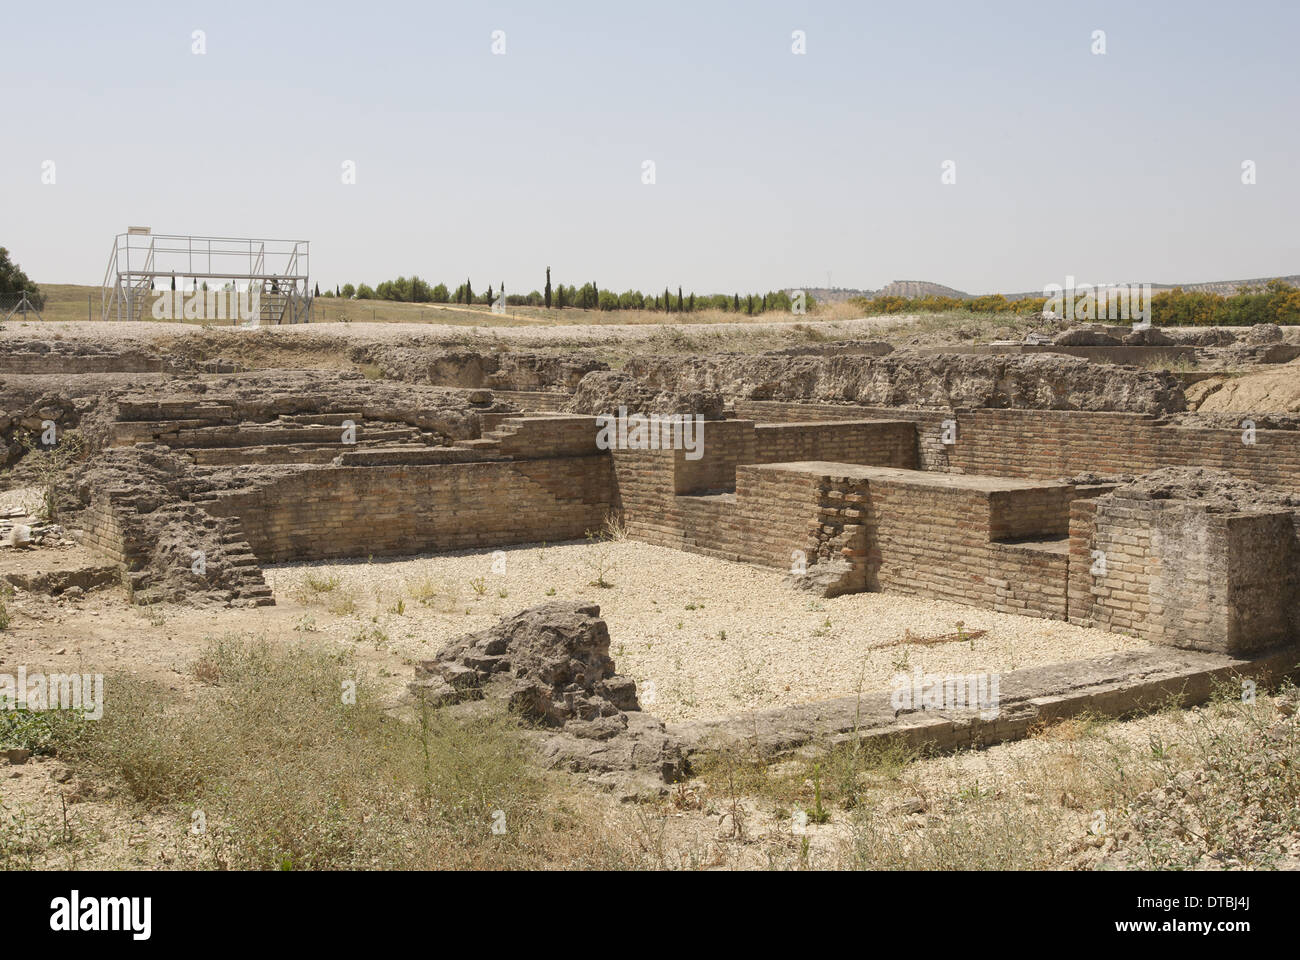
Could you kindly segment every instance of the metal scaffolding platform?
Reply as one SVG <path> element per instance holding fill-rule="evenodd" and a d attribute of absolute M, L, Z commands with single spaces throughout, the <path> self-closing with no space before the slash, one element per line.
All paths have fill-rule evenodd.
<path fill-rule="evenodd" d="M 162 293 L 168 293 L 176 280 L 181 280 L 180 296 L 165 304 L 170 310 L 185 296 L 185 280 L 194 281 L 191 296 L 198 294 L 198 283 L 214 280 L 229 284 L 218 292 L 209 288 L 201 303 L 192 303 L 186 317 L 203 310 L 202 319 L 226 320 L 231 317 L 209 317 L 207 308 L 219 300 L 215 293 L 231 294 L 230 303 L 239 303 L 239 319 L 250 325 L 310 322 L 312 301 L 309 279 L 309 241 L 299 241 L 153 234 L 147 227 L 133 227 L 116 236 L 103 282 L 102 320 L 142 320 L 150 316 Z M 168 289 L 155 291 L 154 282 L 165 279 Z"/>

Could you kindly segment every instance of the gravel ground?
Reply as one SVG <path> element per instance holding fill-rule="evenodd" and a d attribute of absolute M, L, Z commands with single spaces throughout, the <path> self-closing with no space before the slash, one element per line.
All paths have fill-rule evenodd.
<path fill-rule="evenodd" d="M 498 617 L 553 599 L 598 603 L 612 633 L 611 651 L 619 672 L 637 679 L 646 709 L 669 721 L 721 717 L 752 709 L 819 700 L 890 687 L 898 672 L 957 673 L 998 672 L 1148 646 L 1144 641 L 1053 621 L 999 614 L 949 602 L 876 593 L 817 600 L 786 585 L 780 572 L 727 562 L 630 541 L 606 544 L 556 544 L 368 563 L 353 561 L 274 566 L 265 572 L 277 595 L 299 593 L 305 578 L 338 577 L 338 587 L 306 593 L 310 607 L 299 620 L 301 631 L 347 642 L 374 645 L 409 662 L 428 658 L 452 637 L 494 624 Z M 973 642 L 889 645 L 906 636 L 928 637 L 955 633 L 960 620 L 965 631 L 988 630 Z M 609 588 L 591 586 L 603 561 Z"/>
<path fill-rule="evenodd" d="M 592 343 L 645 340 L 673 332 L 718 335 L 745 333 L 776 333 L 800 325 L 812 325 L 831 339 L 868 336 L 883 326 L 893 326 L 910 318 L 893 316 L 831 321 L 810 320 L 779 322 L 677 324 L 619 324 L 524 326 L 478 326 L 399 322 L 316 323 L 265 327 L 256 332 L 285 337 L 329 335 L 344 335 L 367 340 L 408 340 L 420 337 L 461 342 L 467 337 L 482 337 L 486 342 L 498 337 L 518 347 L 555 341 L 588 341 Z M 118 341 L 146 343 L 156 338 L 206 333 L 197 325 L 156 321 L 68 321 L 7 323 L 0 332 L 0 341 L 12 339 L 92 339 L 98 342 Z M 254 331 L 214 327 L 206 335 L 248 336 Z"/>

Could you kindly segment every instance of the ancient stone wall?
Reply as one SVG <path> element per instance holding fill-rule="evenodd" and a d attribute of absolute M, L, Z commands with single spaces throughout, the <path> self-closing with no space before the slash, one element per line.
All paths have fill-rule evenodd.
<path fill-rule="evenodd" d="M 1083 359 L 1054 355 L 1024 356 L 917 355 L 801 357 L 730 354 L 688 357 L 640 356 L 631 358 L 620 373 L 634 380 L 641 390 L 677 395 L 716 393 L 731 403 L 779 401 L 948 409 L 957 408 L 1110 411 L 1166 415 L 1186 409 L 1186 399 L 1178 379 L 1167 371 L 1150 371 L 1132 367 L 1092 364 Z M 592 394 L 583 383 L 577 394 Z M 600 403 L 593 393 L 586 402 Z M 591 374 L 597 384 L 604 378 Z"/>
<path fill-rule="evenodd" d="M 917 432 L 914 425 L 905 420 L 865 422 L 860 419 L 814 423 L 798 423 L 757 424 L 754 429 L 755 442 L 753 460 L 745 462 L 768 463 L 813 460 L 859 463 L 910 468 L 918 468 Z"/>
<path fill-rule="evenodd" d="M 129 562 L 126 539 L 117 513 L 113 508 L 109 497 L 99 497 L 78 515 L 75 536 L 83 544 L 117 563 L 125 570 Z"/>
<path fill-rule="evenodd" d="M 702 429 L 701 458 L 693 460 L 683 451 L 678 451 L 675 460 L 675 489 L 678 494 L 735 489 L 738 465 L 811 460 L 907 467 L 917 466 L 916 428 L 907 421 L 850 421 L 807 423 L 758 424 L 748 420 L 705 421 Z"/>
<path fill-rule="evenodd" d="M 808 463 L 773 465 L 761 470 L 808 473 L 817 476 L 824 492 L 820 530 L 830 535 L 841 530 L 826 519 L 825 507 L 838 501 L 842 525 L 861 524 L 863 531 L 862 548 L 865 588 L 955 601 L 1006 612 L 1065 619 L 1068 572 L 1067 544 L 1056 536 L 1064 527 L 1071 487 L 1063 484 L 1035 484 L 1022 481 L 944 476 L 897 469 Z M 1026 542 L 998 542 L 1006 536 L 1041 539 Z"/>
<path fill-rule="evenodd" d="M 600 529 L 611 506 L 612 480 L 608 456 L 589 456 L 520 461 L 304 469 L 251 489 L 219 493 L 203 505 L 213 515 L 239 517 L 253 551 L 263 563 L 336 557 L 383 556 L 582 538 L 586 532 Z"/>
<path fill-rule="evenodd" d="M 801 556 L 809 565 L 845 559 L 853 569 L 842 588 L 881 590 L 947 599 L 1003 611 L 1065 619 L 1069 560 L 1066 534 L 1072 485 L 930 474 L 904 469 L 820 462 L 739 465 L 734 492 L 701 496 L 675 494 L 672 453 L 620 451 L 612 458 L 629 534 L 661 545 L 792 571 Z M 998 542 L 1035 537 L 1034 542 Z"/>
<path fill-rule="evenodd" d="M 120 345 L 105 346 L 93 342 L 53 340 L 15 340 L 0 341 L 0 374 L 65 376 L 79 374 L 124 373 L 158 373 L 183 369 L 184 365 L 147 349 Z"/>
<path fill-rule="evenodd" d="M 1127 413 L 974 409 L 927 411 L 912 409 L 745 401 L 736 404 L 737 415 L 763 422 L 834 421 L 850 415 L 915 422 L 921 470 L 1052 480 L 1087 473 L 1138 475 L 1168 466 L 1205 466 L 1259 482 L 1300 487 L 1300 430 L 1256 429 L 1253 444 L 1243 443 L 1243 429 L 1166 422 L 1154 417 Z M 955 444 L 943 444 L 944 421 L 956 421 Z"/>
<path fill-rule="evenodd" d="M 555 391 L 537 391 L 509 390 L 493 388 L 493 394 L 497 399 L 514 406 L 521 411 L 535 412 L 557 412 L 562 410 L 570 400 L 570 393 Z"/>
<path fill-rule="evenodd" d="M 908 467 L 916 465 L 915 429 L 911 423 L 872 421 L 802 424 L 757 425 L 747 420 L 706 421 L 702 428 L 702 457 L 692 461 L 685 451 L 613 451 L 613 464 L 618 496 L 629 534 L 649 542 L 732 557 L 751 554 L 769 557 L 775 565 L 789 565 L 791 552 L 802 545 L 785 535 L 770 543 L 763 516 L 777 516 L 787 504 L 777 491 L 769 502 L 752 506 L 754 521 L 740 530 L 735 501 L 756 495 L 757 485 L 743 482 L 744 466 L 786 460 L 820 460 Z M 813 498 L 799 496 L 800 523 L 805 526 L 814 519 Z"/>
<path fill-rule="evenodd" d="M 698 459 L 691 459 L 686 450 L 675 451 L 674 464 L 675 492 L 679 494 L 730 490 L 735 488 L 737 465 L 756 462 L 756 436 L 755 425 L 752 421 L 734 420 L 708 421 L 700 427 Z"/>
<path fill-rule="evenodd" d="M 1258 429 L 1247 444 L 1240 429 L 1131 412 L 981 408 L 927 409 L 741 399 L 734 419 L 707 419 L 700 427 L 698 457 L 689 449 L 602 451 L 595 417 L 564 413 L 524 418 L 483 390 L 377 387 L 362 378 L 295 378 L 292 383 L 244 376 L 219 389 L 196 381 L 167 396 L 115 396 L 115 418 L 102 431 L 113 440 L 111 482 L 97 481 L 77 522 L 80 540 L 114 559 L 147 596 L 166 599 L 190 589 L 184 564 L 197 537 L 217 563 L 204 589 L 231 602 L 270 602 L 256 562 L 407 554 L 581 538 L 621 509 L 629 535 L 647 542 L 796 573 L 801 563 L 820 569 L 826 590 L 878 590 L 941 599 L 1007 612 L 1070 620 L 1199 649 L 1242 654 L 1300 636 L 1300 492 L 1300 429 Z M 1265 486 L 1198 476 L 1111 488 L 1086 475 L 1143 475 L 1179 463 L 1205 465 Z M 866 376 L 869 368 L 827 363 L 807 374 L 818 391 L 845 371 Z M 356 421 L 356 443 L 341 443 L 342 421 Z M 147 485 L 135 477 L 136 461 L 153 464 Z"/>
<path fill-rule="evenodd" d="M 1071 522 L 1071 552 L 1074 563 L 1069 614 L 1073 622 L 1142 636 L 1156 643 L 1240 655 L 1300 637 L 1300 549 L 1297 545 L 1298 512 L 1284 509 L 1221 513 L 1194 502 L 1128 497 L 1121 492 L 1074 504 Z"/>

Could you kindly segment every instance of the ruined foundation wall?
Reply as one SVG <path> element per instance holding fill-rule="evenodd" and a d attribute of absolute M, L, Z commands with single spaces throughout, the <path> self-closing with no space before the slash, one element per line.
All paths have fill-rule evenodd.
<path fill-rule="evenodd" d="M 239 517 L 254 553 L 262 562 L 403 554 L 583 538 L 586 532 L 600 529 L 612 504 L 612 479 L 608 457 L 594 456 L 515 462 L 484 462 L 424 465 L 307 469 L 243 493 L 226 493 L 203 505 L 214 515 Z"/>
<path fill-rule="evenodd" d="M 847 521 L 864 525 L 865 589 L 950 600 L 1004 612 L 1060 619 L 1065 619 L 1069 559 L 1063 545 L 1002 543 L 994 538 L 1008 530 L 1009 516 L 1018 515 L 1015 534 L 1051 536 L 1060 524 L 1056 517 L 1071 488 L 1054 485 L 1006 491 L 991 490 L 988 485 L 945 484 L 936 478 L 914 479 L 899 471 L 873 471 L 873 476 L 831 474 L 829 485 Z"/>
<path fill-rule="evenodd" d="M 736 489 L 738 467 L 742 465 L 800 461 L 824 461 L 912 468 L 917 467 L 918 457 L 915 426 L 907 421 L 872 421 L 868 420 L 810 423 L 757 424 L 749 420 L 706 421 L 702 428 L 701 458 L 690 460 L 684 451 L 677 451 L 675 490 L 680 494 Z"/>
<path fill-rule="evenodd" d="M 543 412 L 558 412 L 563 410 L 570 398 L 570 393 L 559 391 L 539 391 L 509 390 L 493 388 L 493 394 L 497 399 L 514 406 L 521 410 Z"/>
<path fill-rule="evenodd" d="M 1051 480 L 1087 472 L 1114 474 L 1143 474 L 1165 466 L 1203 466 L 1259 482 L 1300 487 L 1300 431 L 1258 429 L 1253 446 L 1242 442 L 1243 430 L 1177 425 L 1139 414 L 1032 410 L 961 409 L 954 411 L 746 401 L 736 403 L 736 415 L 767 423 L 843 420 L 847 415 L 911 421 L 917 425 L 919 468 L 931 471 Z M 942 442 L 944 420 L 957 421 L 956 443 L 947 445 Z"/>
<path fill-rule="evenodd" d="M 74 535 L 82 544 L 119 564 L 123 570 L 127 569 L 131 559 L 122 525 L 108 497 L 100 497 L 93 502 L 79 514 Z"/>
<path fill-rule="evenodd" d="M 805 472 L 775 470 L 756 465 L 741 467 L 737 475 L 736 513 L 745 537 L 740 551 L 744 560 L 784 570 L 791 570 L 796 551 L 802 551 L 808 565 L 816 562 L 815 534 L 822 529 L 820 480 L 815 475 Z"/>
<path fill-rule="evenodd" d="M 168 365 L 162 357 L 144 355 L 76 356 L 48 353 L 11 353 L 0 356 L 0 374 L 21 375 L 54 375 L 63 376 L 79 374 L 120 373 L 160 373 L 169 371 Z"/>
<path fill-rule="evenodd" d="M 754 429 L 755 445 L 752 463 L 770 463 L 812 460 L 867 464 L 915 469 L 919 466 L 917 436 L 915 425 L 904 420 L 865 422 L 860 419 L 817 423 L 793 423 L 757 424 Z"/>
<path fill-rule="evenodd" d="M 1297 538 L 1298 515 L 1288 511 L 1219 514 L 1183 501 L 1135 499 L 1115 495 L 1077 502 L 1072 506 L 1070 619 L 1078 624 L 1142 636 L 1156 643 L 1237 655 L 1248 654 L 1300 636 L 1300 542 Z"/>
<path fill-rule="evenodd" d="M 735 420 L 707 421 L 699 429 L 699 459 L 690 459 L 686 450 L 674 451 L 674 491 L 680 495 L 708 491 L 734 490 L 736 483 L 736 472 L 739 465 L 754 462 L 756 454 L 755 424 L 751 421 Z"/>
<path fill-rule="evenodd" d="M 912 468 L 917 460 L 915 427 L 910 423 L 873 421 L 760 425 L 745 420 L 705 421 L 701 459 L 689 460 L 685 451 L 613 451 L 614 476 L 627 530 L 632 536 L 652 543 L 789 567 L 792 550 L 801 548 L 808 524 L 816 521 L 815 497 L 798 495 L 800 536 L 781 535 L 775 538 L 766 526 L 791 506 L 787 498 L 774 490 L 768 503 L 746 466 L 790 460 L 820 460 Z M 738 511 L 736 505 L 757 497 L 750 506 Z"/>
<path fill-rule="evenodd" d="M 612 458 L 629 535 L 661 545 L 790 571 L 797 551 L 811 564 L 844 559 L 855 569 L 850 579 L 857 589 L 881 590 L 956 601 L 1006 612 L 1066 619 L 1069 560 L 1066 542 L 997 542 L 1002 537 L 1064 537 L 1073 487 L 1062 484 L 1030 485 L 1008 489 L 1005 484 L 913 474 L 907 470 L 818 462 L 739 465 L 734 494 L 674 495 L 673 453 L 617 451 Z"/>

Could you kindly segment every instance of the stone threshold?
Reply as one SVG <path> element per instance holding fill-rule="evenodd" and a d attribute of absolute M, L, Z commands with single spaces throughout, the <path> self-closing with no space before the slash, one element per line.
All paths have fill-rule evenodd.
<path fill-rule="evenodd" d="M 690 755 L 739 746 L 761 757 L 775 759 L 815 745 L 821 747 L 861 740 L 895 740 L 911 747 L 951 751 L 1024 738 L 1036 727 L 1085 713 L 1117 718 L 1139 714 L 1174 701 L 1183 708 L 1207 702 L 1218 685 L 1251 679 L 1261 687 L 1300 674 L 1300 645 L 1287 645 L 1246 659 L 1165 647 L 1117 653 L 1090 659 L 1050 664 L 1001 674 L 999 708 L 995 715 L 974 710 L 917 710 L 896 714 L 888 690 L 741 714 L 725 718 L 668 725 L 668 731 L 682 739 Z"/>

